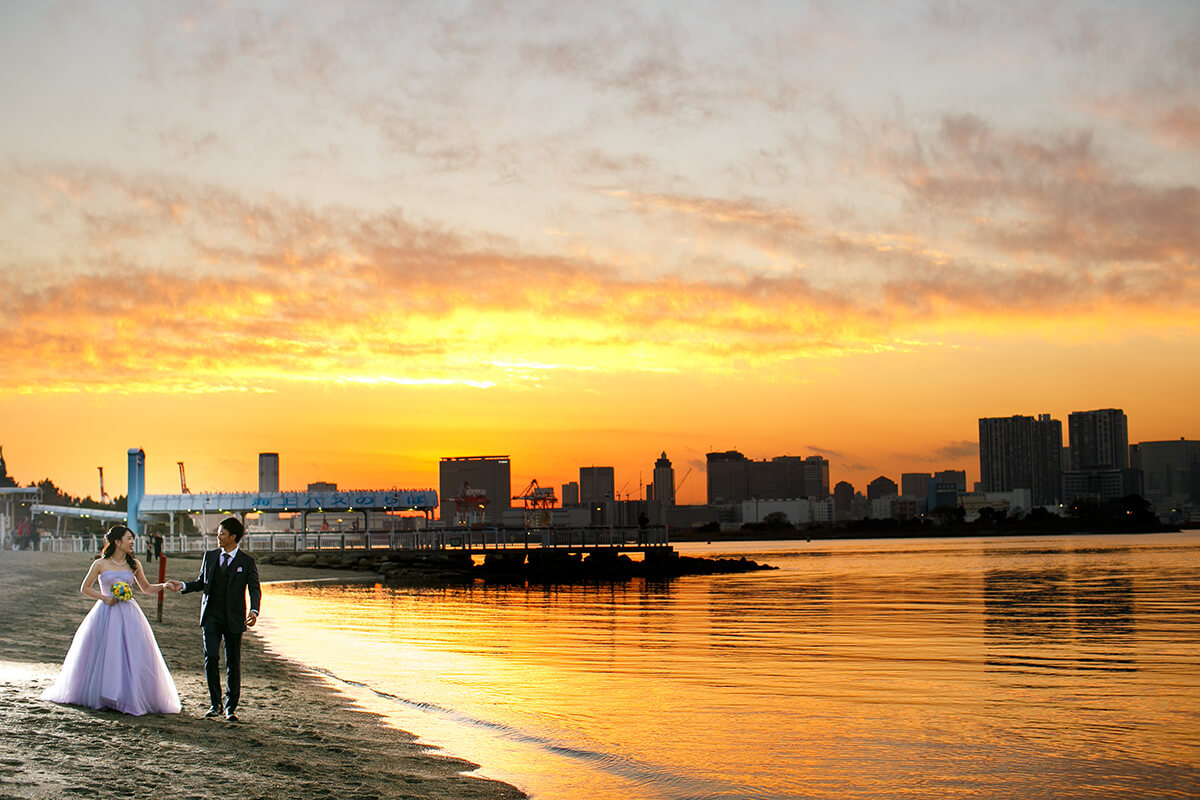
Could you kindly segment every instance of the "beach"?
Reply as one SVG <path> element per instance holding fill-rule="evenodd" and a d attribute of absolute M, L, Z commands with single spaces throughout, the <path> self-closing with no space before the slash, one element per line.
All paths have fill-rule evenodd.
<path fill-rule="evenodd" d="M 0 553 L 0 724 L 0 798 L 53 798 L 90 795 L 195 800 L 232 795 L 247 798 L 410 798 L 498 800 L 525 796 L 511 785 L 470 776 L 474 764 L 440 755 L 356 705 L 317 673 L 267 652 L 253 630 L 243 638 L 243 682 L 238 724 L 204 717 L 208 702 L 202 662 L 198 593 L 166 596 L 163 622 L 155 622 L 156 598 L 139 592 L 134 595 L 149 618 L 184 705 L 181 714 L 132 717 L 114 711 L 62 706 L 39 699 L 42 692 L 54 681 L 78 625 L 94 603 L 77 592 L 92 555 L 4 551 Z M 362 579 L 360 574 L 263 565 L 264 582 L 340 576 Z M 186 580 L 196 576 L 198 558 L 170 558 L 167 576 Z M 270 586 L 264 588 L 263 615 L 270 615 Z M 157 567 L 146 569 L 153 580 Z"/>

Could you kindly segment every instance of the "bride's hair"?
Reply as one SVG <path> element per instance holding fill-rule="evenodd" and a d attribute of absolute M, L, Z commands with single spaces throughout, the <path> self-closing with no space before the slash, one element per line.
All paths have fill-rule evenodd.
<path fill-rule="evenodd" d="M 112 556 L 116 549 L 117 542 L 121 540 L 126 533 L 133 533 L 128 527 L 121 525 L 115 525 L 108 530 L 105 536 L 106 545 L 103 551 L 103 557 L 108 558 Z M 132 572 L 136 572 L 138 567 L 138 560 L 131 554 L 127 554 L 126 562 Z"/>

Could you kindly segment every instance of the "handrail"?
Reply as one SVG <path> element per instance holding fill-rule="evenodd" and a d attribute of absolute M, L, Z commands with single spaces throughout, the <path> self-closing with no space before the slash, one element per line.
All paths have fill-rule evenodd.
<path fill-rule="evenodd" d="M 609 548 L 619 550 L 638 550 L 669 546 L 669 530 L 665 525 L 645 528 L 588 528 L 513 530 L 494 528 L 458 528 L 400 532 L 387 530 L 327 532 L 323 531 L 247 532 L 242 543 L 250 552 L 354 552 L 404 550 L 436 550 L 480 552 L 540 549 L 572 550 Z M 43 534 L 40 541 L 39 550 L 57 552 L 99 552 L 103 546 L 103 536 Z M 163 536 L 162 552 L 169 554 L 200 553 L 217 547 L 216 537 L 210 534 L 177 534 Z M 145 554 L 149 537 L 143 535 L 136 538 L 136 552 Z"/>

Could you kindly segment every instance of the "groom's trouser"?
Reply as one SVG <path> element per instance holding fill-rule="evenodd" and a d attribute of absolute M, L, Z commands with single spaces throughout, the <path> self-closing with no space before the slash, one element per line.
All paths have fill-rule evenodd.
<path fill-rule="evenodd" d="M 209 690 L 211 707 L 218 709 L 222 707 L 219 671 L 219 656 L 223 641 L 226 661 L 226 693 L 224 707 L 226 713 L 232 713 L 236 710 L 240 694 L 240 655 L 241 631 L 232 632 L 219 620 L 208 619 L 203 626 L 204 660 L 206 677 Z"/>

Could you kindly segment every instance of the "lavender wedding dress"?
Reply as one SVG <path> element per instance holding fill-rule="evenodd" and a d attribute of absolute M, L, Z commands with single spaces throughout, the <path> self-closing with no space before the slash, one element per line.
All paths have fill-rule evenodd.
<path fill-rule="evenodd" d="M 42 698 L 50 701 L 94 708 L 110 708 L 132 715 L 151 713 L 179 713 L 181 706 L 176 687 L 162 656 L 151 628 L 138 603 L 132 599 L 110 606 L 98 600 L 77 630 L 56 683 L 43 693 Z M 115 582 L 124 581 L 135 586 L 133 573 L 128 570 L 107 570 L 99 575 L 101 591 L 107 596 Z"/>

